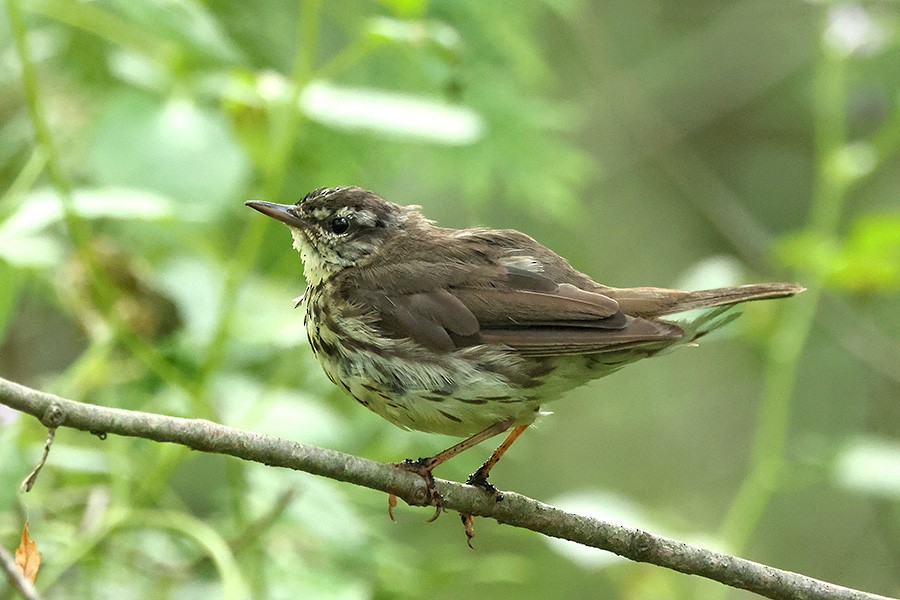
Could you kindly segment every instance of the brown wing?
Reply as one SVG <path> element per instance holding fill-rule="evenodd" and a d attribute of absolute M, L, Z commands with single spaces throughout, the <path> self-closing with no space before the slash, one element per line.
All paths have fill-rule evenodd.
<path fill-rule="evenodd" d="M 575 269 L 566 260 L 524 234 L 511 230 L 450 230 L 429 226 L 429 235 L 400 236 L 382 248 L 369 264 L 360 264 L 340 275 L 342 295 L 376 312 L 385 335 L 410 339 L 441 352 L 484 343 L 504 344 L 525 355 L 538 356 L 609 352 L 636 346 L 661 347 L 686 336 L 679 326 L 655 318 L 691 309 L 794 294 L 803 289 L 792 284 L 768 284 L 692 292 L 654 288 L 611 288 L 597 283 Z"/>
<path fill-rule="evenodd" d="M 616 301 L 602 294 L 581 289 L 570 283 L 557 283 L 538 272 L 496 264 L 469 265 L 467 277 L 460 273 L 464 263 L 418 271 L 425 265 L 417 265 L 415 270 L 425 274 L 414 281 L 404 281 L 398 286 L 390 285 L 389 268 L 382 268 L 381 280 L 385 285 L 362 285 L 357 277 L 348 291 L 377 313 L 385 333 L 394 337 L 407 337 L 442 353 L 483 343 L 503 344 L 529 356 L 546 356 L 606 352 L 643 344 L 680 338 L 682 333 L 678 326 L 625 316 Z M 396 293 L 396 288 L 416 291 Z M 406 264 L 406 272 L 415 271 Z"/>

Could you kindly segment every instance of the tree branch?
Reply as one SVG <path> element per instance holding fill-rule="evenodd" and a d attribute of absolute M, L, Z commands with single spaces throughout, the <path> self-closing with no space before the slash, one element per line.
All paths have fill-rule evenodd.
<path fill-rule="evenodd" d="M 0 403 L 36 417 L 49 427 L 63 426 L 95 433 L 110 433 L 184 445 L 196 450 L 224 454 L 268 465 L 294 469 L 394 494 L 412 505 L 421 505 L 425 498 L 425 487 L 421 477 L 388 465 L 329 450 L 293 442 L 270 436 L 234 429 L 204 420 L 179 418 L 85 404 L 28 388 L 0 378 Z M 499 522 L 608 551 L 635 561 L 653 564 L 688 574 L 697 575 L 774 599 L 796 599 L 885 600 L 885 597 L 854 590 L 732 556 L 714 552 L 639 530 L 569 513 L 512 492 L 503 492 L 503 501 L 495 502 L 480 489 L 436 478 L 437 488 L 443 496 L 445 508 L 494 519 Z"/>

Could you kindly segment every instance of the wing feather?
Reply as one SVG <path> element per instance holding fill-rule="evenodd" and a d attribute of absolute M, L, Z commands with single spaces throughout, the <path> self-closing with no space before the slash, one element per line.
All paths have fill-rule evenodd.
<path fill-rule="evenodd" d="M 473 269 L 468 278 L 461 278 L 457 272 L 448 270 L 436 278 L 434 270 L 427 279 L 432 288 L 425 290 L 422 280 L 418 282 L 418 291 L 411 293 L 391 293 L 388 286 L 363 295 L 367 305 L 378 313 L 384 332 L 394 337 L 410 338 L 438 352 L 449 352 L 462 347 L 485 343 L 503 344 L 527 356 L 546 356 L 613 351 L 633 346 L 678 338 L 682 332 L 675 326 L 625 316 L 616 301 L 600 293 L 585 290 L 568 283 L 558 283 L 538 272 L 495 264 Z M 411 283 L 400 289 L 414 289 Z"/>

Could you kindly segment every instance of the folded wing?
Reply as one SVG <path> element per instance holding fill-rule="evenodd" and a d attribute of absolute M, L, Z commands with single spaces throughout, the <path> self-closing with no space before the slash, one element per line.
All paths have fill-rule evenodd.
<path fill-rule="evenodd" d="M 378 313 L 383 330 L 390 335 L 410 338 L 436 351 L 449 352 L 463 347 L 486 343 L 503 344 L 524 355 L 543 356 L 608 352 L 649 343 L 679 339 L 683 332 L 675 325 L 627 316 L 616 301 L 603 294 L 584 290 L 568 283 L 557 283 L 539 273 L 512 267 L 500 267 L 480 272 L 461 285 L 435 286 L 431 289 L 402 294 L 391 293 L 384 287 L 365 295 L 367 305 Z"/>

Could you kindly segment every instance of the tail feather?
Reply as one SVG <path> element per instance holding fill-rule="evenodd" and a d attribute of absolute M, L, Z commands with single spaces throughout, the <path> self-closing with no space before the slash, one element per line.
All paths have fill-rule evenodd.
<path fill-rule="evenodd" d="M 767 283 L 694 291 L 684 291 L 660 288 L 645 287 L 641 288 L 608 288 L 598 291 L 617 300 L 622 311 L 629 315 L 640 317 L 659 317 L 696 309 L 731 305 L 747 301 L 779 298 L 792 296 L 806 290 L 801 286 L 790 283 Z"/>
<path fill-rule="evenodd" d="M 700 315 L 695 318 L 684 321 L 676 321 L 676 324 L 683 330 L 684 334 L 679 344 L 690 344 L 700 338 L 717 329 L 726 325 L 740 316 L 740 311 L 732 310 L 733 305 L 726 305 L 717 307 L 707 311 L 703 311 Z"/>
<path fill-rule="evenodd" d="M 773 284 L 754 284 L 735 287 L 711 289 L 691 292 L 663 312 L 658 313 L 659 316 L 701 308 L 732 305 L 740 302 L 788 297 L 804 291 L 804 288 L 795 284 L 785 283 L 777 283 Z"/>

